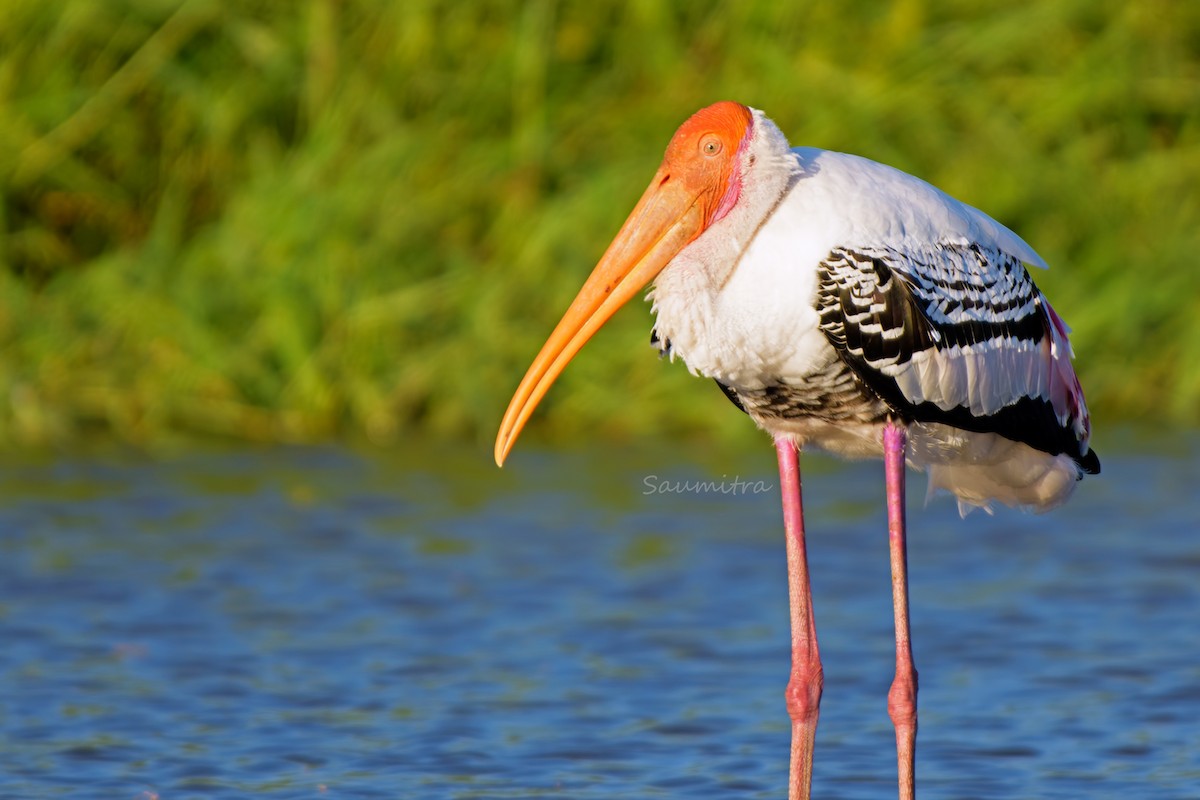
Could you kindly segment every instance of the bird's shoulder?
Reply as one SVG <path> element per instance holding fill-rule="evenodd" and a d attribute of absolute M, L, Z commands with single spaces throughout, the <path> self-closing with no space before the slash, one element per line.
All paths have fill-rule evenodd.
<path fill-rule="evenodd" d="M 842 245 L 907 248 L 915 246 L 944 244 L 958 246 L 974 245 L 1000 251 L 1026 264 L 1046 268 L 1046 263 L 1030 245 L 1014 232 L 982 211 L 953 197 L 926 181 L 896 168 L 860 156 L 812 147 L 792 147 L 797 173 L 788 201 L 803 205 L 821 217 L 821 224 L 835 232 L 835 237 Z"/>

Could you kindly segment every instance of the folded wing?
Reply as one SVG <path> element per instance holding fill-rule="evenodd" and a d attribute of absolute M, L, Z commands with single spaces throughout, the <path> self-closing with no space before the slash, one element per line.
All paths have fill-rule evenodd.
<path fill-rule="evenodd" d="M 1099 472 L 1099 460 L 1089 448 L 1090 422 L 1080 385 L 1071 366 L 1068 330 L 1033 282 L 1021 261 L 1009 253 L 977 244 L 941 243 L 902 249 L 890 247 L 843 247 L 832 250 L 819 266 L 817 302 L 821 330 L 858 377 L 902 417 L 913 421 L 942 423 L 970 431 L 995 433 L 1053 455 L 1068 454 L 1086 472 Z"/>

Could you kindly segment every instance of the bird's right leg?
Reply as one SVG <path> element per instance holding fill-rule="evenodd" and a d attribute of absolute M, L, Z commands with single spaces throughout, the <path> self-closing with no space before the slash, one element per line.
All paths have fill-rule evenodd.
<path fill-rule="evenodd" d="M 905 467 L 907 447 L 907 435 L 904 427 L 889 420 L 884 429 L 885 468 L 896 641 L 896 673 L 888 698 L 888 710 L 895 727 L 897 745 L 899 796 L 901 800 L 912 800 L 915 795 L 915 741 L 917 730 L 917 675 L 912 656 L 910 632 L 905 511 Z"/>
<path fill-rule="evenodd" d="M 823 675 L 813 617 L 803 520 L 798 448 L 789 438 L 780 435 L 775 440 L 779 466 L 786 538 L 792 645 L 792 666 L 786 693 L 787 708 L 792 721 L 792 737 L 789 782 L 789 800 L 807 800 L 810 796 L 814 742 L 823 683 Z"/>

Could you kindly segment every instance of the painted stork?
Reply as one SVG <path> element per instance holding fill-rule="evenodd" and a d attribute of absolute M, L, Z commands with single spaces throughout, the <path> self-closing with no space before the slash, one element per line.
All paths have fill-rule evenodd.
<path fill-rule="evenodd" d="M 568 362 L 615 311 L 649 284 L 656 320 L 651 342 L 664 354 L 681 358 L 692 372 L 714 379 L 731 401 L 773 437 L 779 463 L 786 535 L 792 634 L 792 666 L 785 699 L 793 727 L 789 795 L 793 800 L 810 796 L 813 745 L 823 681 L 812 610 L 803 525 L 798 452 L 807 444 L 850 457 L 880 456 L 884 458 L 896 639 L 896 671 L 887 706 L 896 731 L 900 797 L 913 798 L 917 681 L 909 638 L 904 492 L 904 464 L 929 473 L 930 487 L 956 494 L 960 512 L 999 503 L 1043 512 L 1064 502 L 1084 473 L 1099 473 L 1099 459 L 1089 447 L 1090 423 L 1082 391 L 1072 367 L 1067 327 L 1034 284 L 1026 267 L 1047 265 L 1026 242 L 998 222 L 913 176 L 860 157 L 808 147 L 793 148 L 764 112 L 725 101 L 698 111 L 678 129 L 646 191 L 529 368 L 507 408 L 494 449 L 501 465 L 533 410 Z"/>

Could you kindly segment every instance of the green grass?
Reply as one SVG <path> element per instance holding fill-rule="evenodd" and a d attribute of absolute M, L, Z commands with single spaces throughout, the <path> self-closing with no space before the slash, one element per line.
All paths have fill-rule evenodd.
<path fill-rule="evenodd" d="M 1077 365 L 1099 428 L 1138 417 L 1189 425 L 1200 417 L 1200 3 L 1052 0 L 1028 4 L 951 0 L 834 4 L 541 0 L 268 3 L 10 0 L 0 16 L 0 444 L 66 444 L 98 434 L 149 445 L 184 435 L 289 442 L 353 436 L 394 445 L 417 433 L 487 442 L 523 369 L 650 178 L 675 127 L 696 109 L 720 98 L 737 99 L 767 111 L 794 142 L 860 153 L 921 176 L 1012 226 L 1053 265 L 1038 281 L 1074 330 Z M 737 438 L 751 428 L 714 389 L 652 355 L 647 307 L 631 303 L 579 357 L 546 400 L 530 434 L 561 439 L 667 432 Z"/>

